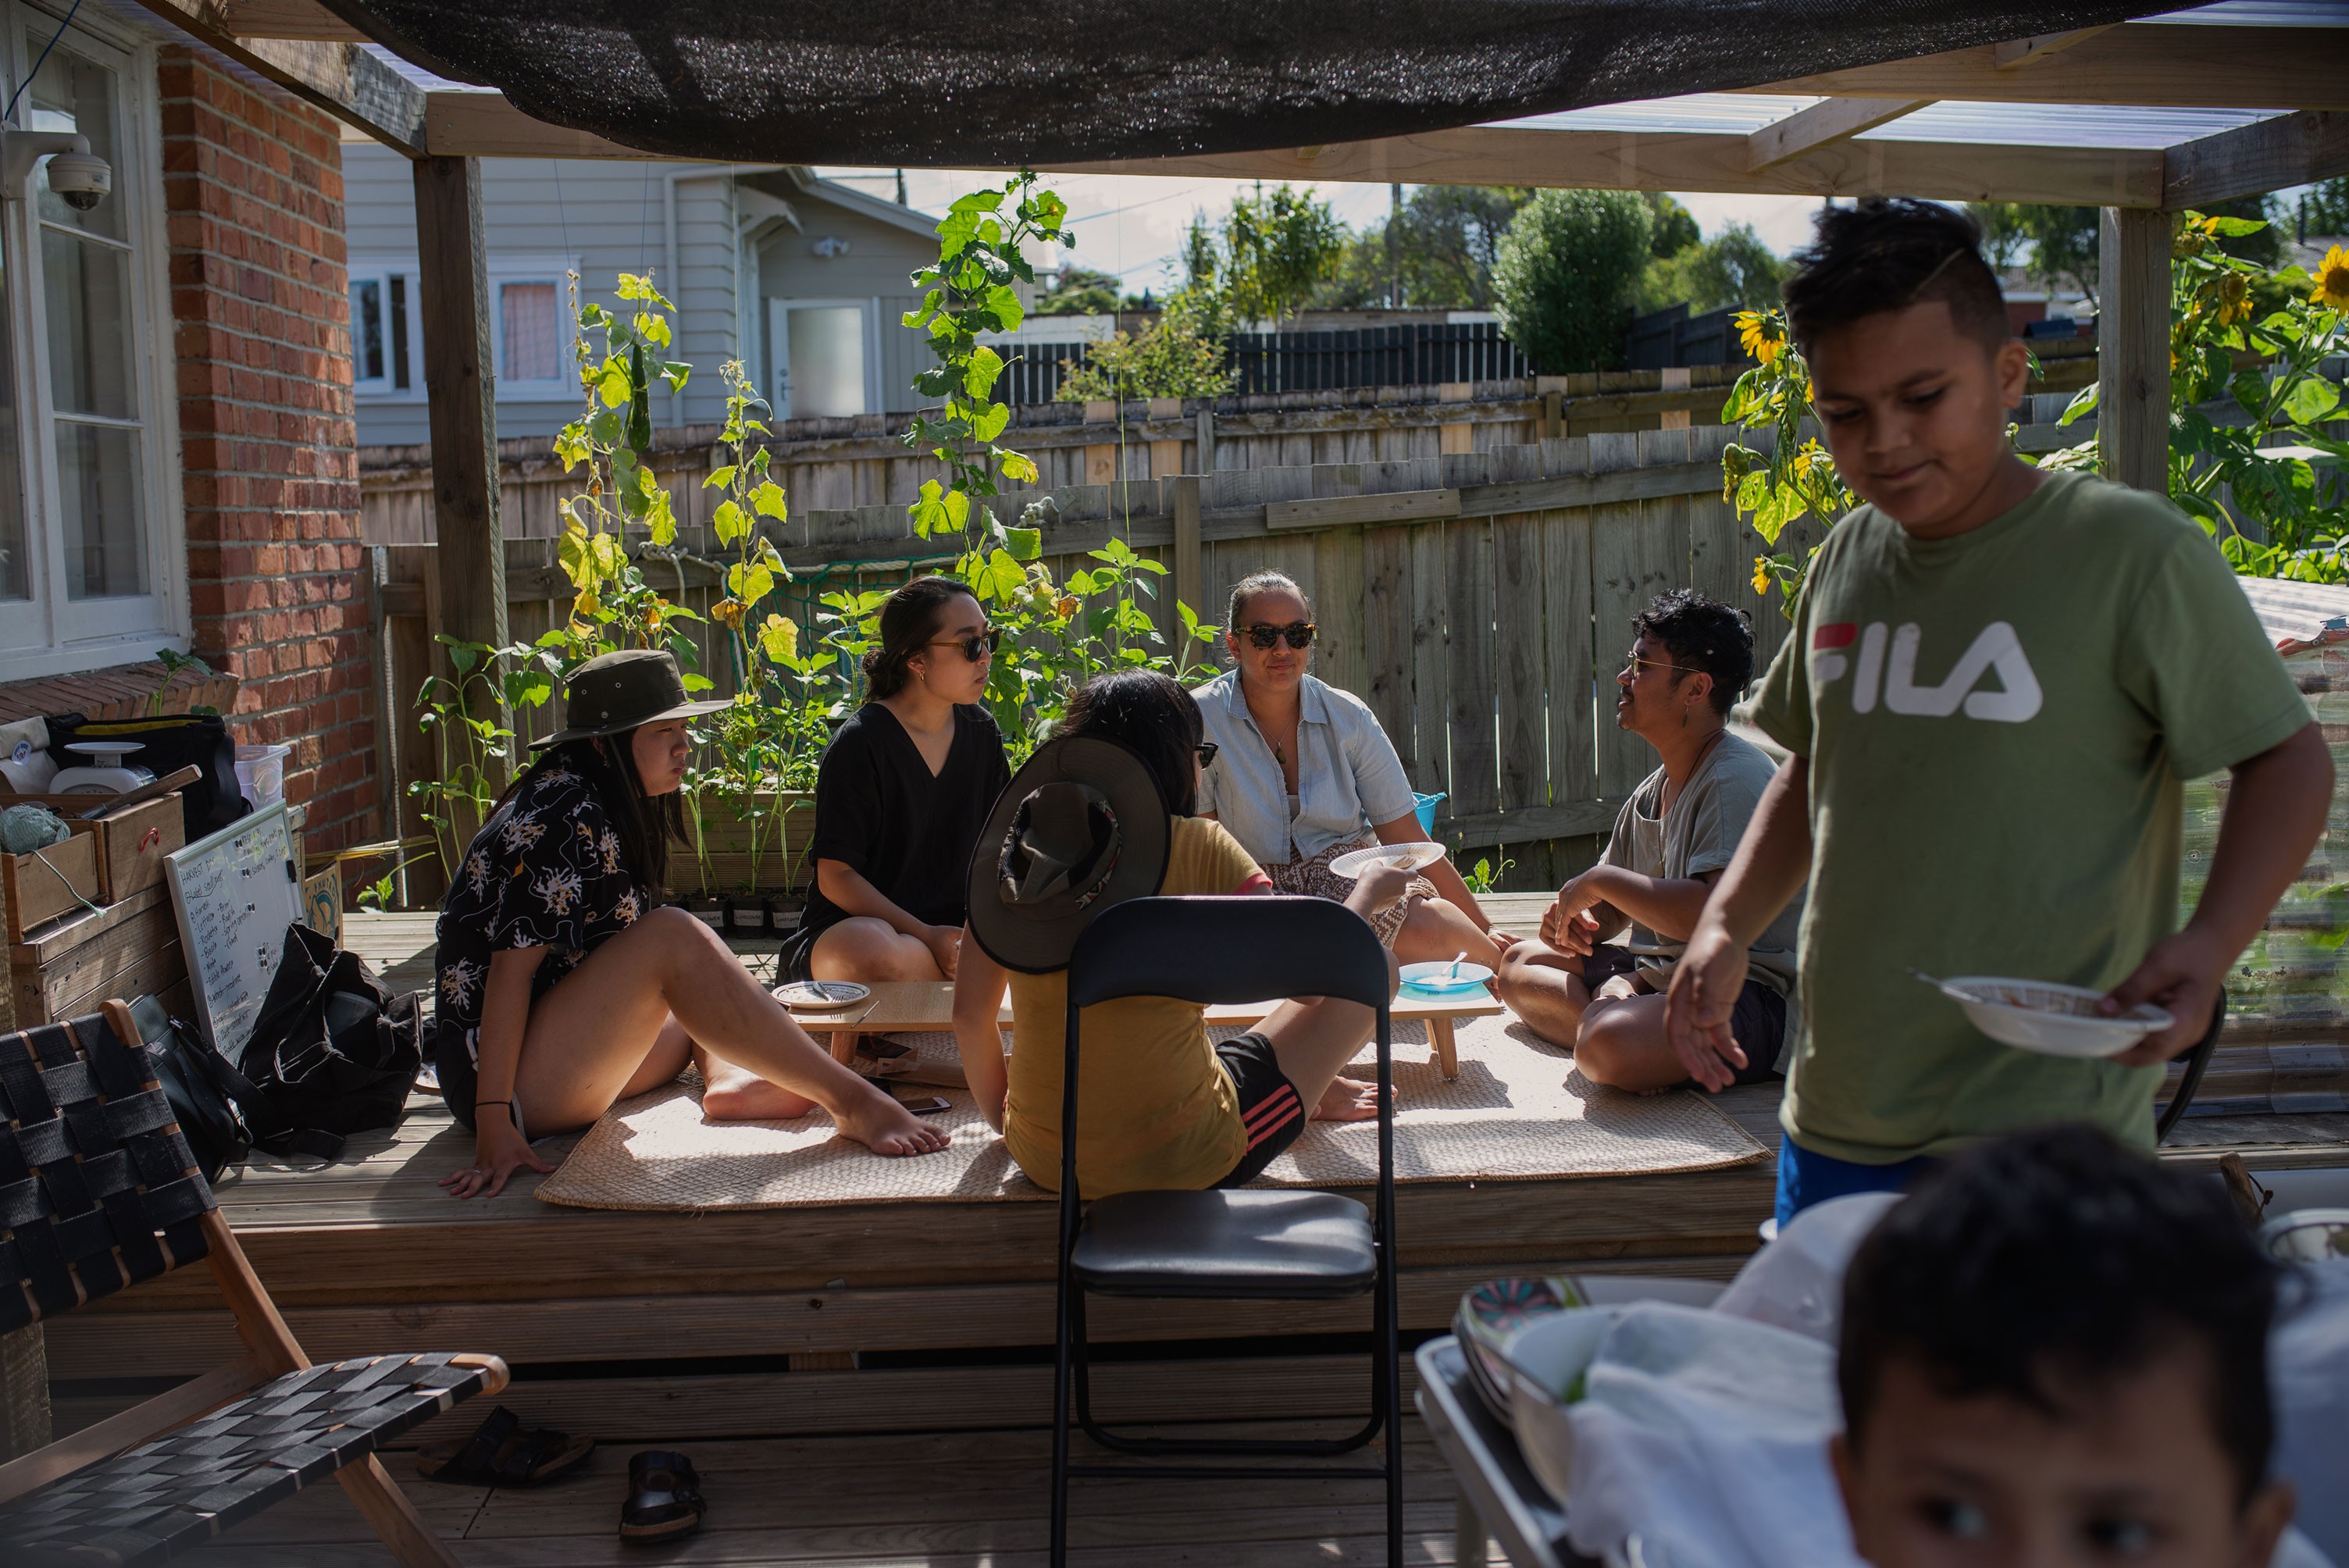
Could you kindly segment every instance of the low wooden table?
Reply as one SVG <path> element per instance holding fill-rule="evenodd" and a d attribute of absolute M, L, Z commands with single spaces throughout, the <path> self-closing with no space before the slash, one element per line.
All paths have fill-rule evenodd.
<path fill-rule="evenodd" d="M 868 1033 L 950 1031 L 953 985 L 947 982 L 895 982 L 873 985 L 873 996 L 848 1007 L 824 1012 L 793 1010 L 791 1016 L 811 1034 L 831 1034 L 833 1056 L 844 1062 L 854 1061 L 856 1037 Z M 1425 1022 L 1443 1078 L 1457 1078 L 1455 1024 L 1461 1020 L 1501 1015 L 1505 1008 L 1482 987 L 1463 995 L 1439 998 L 1401 994 L 1390 1006 L 1393 1022 Z M 1252 1026 L 1263 1020 L 1279 1003 L 1268 1002 L 1212 1006 L 1205 1010 L 1210 1026 Z M 999 1022 L 1008 1027 L 1012 1018 L 1007 999 Z"/>

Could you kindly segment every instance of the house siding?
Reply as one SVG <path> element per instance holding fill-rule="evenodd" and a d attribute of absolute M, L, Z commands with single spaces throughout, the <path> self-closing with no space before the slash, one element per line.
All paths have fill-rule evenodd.
<path fill-rule="evenodd" d="M 725 168 L 662 161 L 568 161 L 492 159 L 482 164 L 486 248 L 493 271 L 501 257 L 578 257 L 584 298 L 612 304 L 617 273 L 652 272 L 657 287 L 678 307 L 671 321 L 679 355 L 698 368 L 680 401 L 657 391 L 653 416 L 659 424 L 704 422 L 721 418 L 725 393 L 719 367 L 736 354 L 732 178 Z M 349 194 L 349 254 L 365 261 L 412 261 L 418 251 L 410 165 L 397 153 L 371 143 L 344 143 L 341 162 Z M 362 445 L 422 444 L 429 436 L 420 378 L 410 396 L 363 398 L 357 414 Z M 498 397 L 497 418 L 501 436 L 550 436 L 575 413 L 575 397 Z M 670 276 L 667 199 L 670 177 L 676 180 L 678 277 Z"/>
<path fill-rule="evenodd" d="M 878 301 L 881 412 L 905 413 L 918 406 L 911 387 L 913 377 L 934 363 L 924 334 L 900 325 L 903 315 L 919 303 L 907 280 L 914 271 L 936 260 L 936 241 L 857 211 L 797 197 L 804 230 L 796 233 L 785 228 L 761 237 L 758 283 L 766 299 L 850 298 Z M 828 258 L 814 253 L 815 242 L 829 237 L 849 241 L 847 254 Z M 773 387 L 770 345 L 761 345 L 761 364 L 769 367 L 762 387 Z M 757 318 L 763 337 L 767 314 L 763 300 Z"/>
<path fill-rule="evenodd" d="M 285 796 L 306 806 L 310 848 L 328 851 L 372 838 L 377 816 L 371 657 L 361 585 L 360 503 L 353 410 L 341 163 L 336 122 L 318 110 L 232 76 L 196 53 L 171 46 L 160 56 L 160 119 L 193 646 L 239 686 L 230 718 L 241 740 L 293 744 Z"/>

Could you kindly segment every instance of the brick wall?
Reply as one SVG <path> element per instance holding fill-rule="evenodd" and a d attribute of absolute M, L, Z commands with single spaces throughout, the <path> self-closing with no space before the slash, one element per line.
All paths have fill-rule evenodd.
<path fill-rule="evenodd" d="M 309 847 L 316 852 L 373 837 L 378 808 L 352 383 L 341 163 L 336 122 L 318 110 L 229 75 L 189 52 L 165 49 L 160 66 L 160 110 L 194 649 L 241 683 L 230 721 L 243 740 L 293 743 L 285 796 L 308 804 Z"/>

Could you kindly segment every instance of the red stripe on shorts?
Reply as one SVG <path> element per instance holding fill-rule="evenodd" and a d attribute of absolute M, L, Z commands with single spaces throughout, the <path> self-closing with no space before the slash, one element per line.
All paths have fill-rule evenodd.
<path fill-rule="evenodd" d="M 1303 1115 L 1301 1105 L 1292 1087 L 1284 1085 L 1246 1114 L 1245 1120 L 1249 1130 L 1248 1149 L 1253 1150 L 1266 1140 Z"/>

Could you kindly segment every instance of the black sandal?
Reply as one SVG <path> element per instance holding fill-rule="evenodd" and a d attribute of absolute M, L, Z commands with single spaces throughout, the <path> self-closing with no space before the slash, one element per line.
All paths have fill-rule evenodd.
<path fill-rule="evenodd" d="M 449 1442 L 423 1445 L 418 1451 L 415 1467 L 421 1477 L 457 1484 L 526 1488 L 545 1483 L 577 1467 L 595 1448 L 594 1439 L 543 1429 L 523 1429 L 517 1415 L 501 1406 L 462 1443 Z"/>
<path fill-rule="evenodd" d="M 647 1449 L 633 1456 L 629 1462 L 629 1496 L 623 1506 L 619 1534 L 623 1542 L 658 1542 L 680 1538 L 698 1529 L 706 1504 L 699 1491 L 699 1479 L 690 1460 L 679 1452 Z"/>

